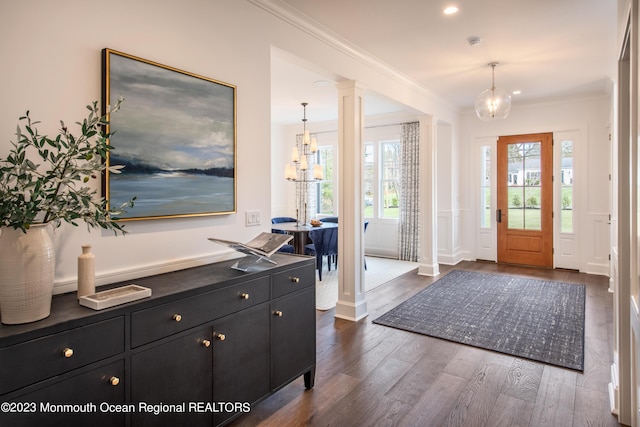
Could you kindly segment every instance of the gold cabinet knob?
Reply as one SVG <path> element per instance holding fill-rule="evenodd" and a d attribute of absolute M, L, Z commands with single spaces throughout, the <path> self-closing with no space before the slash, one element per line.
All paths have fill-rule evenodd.
<path fill-rule="evenodd" d="M 299 283 L 300 279 L 301 278 L 297 277 L 293 276 L 295 277 L 289 277 L 290 281 L 294 283 Z"/>
<path fill-rule="evenodd" d="M 113 386 L 117 386 L 119 384 L 120 380 L 118 377 L 114 376 L 111 376 L 109 380 L 109 384 Z"/>
<path fill-rule="evenodd" d="M 276 316 L 281 317 L 283 316 L 283 312 L 279 310 L 275 311 L 274 314 Z"/>
<path fill-rule="evenodd" d="M 226 337 L 224 334 L 220 333 L 216 335 L 216 339 L 221 340 L 219 341 L 223 341 L 227 338 Z"/>
<path fill-rule="evenodd" d="M 203 339 L 201 342 L 204 347 L 210 347 L 211 343 L 211 341 L 206 339 Z"/>
<path fill-rule="evenodd" d="M 63 351 L 63 356 L 66 358 L 70 358 L 72 357 L 74 353 L 73 349 L 69 348 L 65 348 Z"/>
<path fill-rule="evenodd" d="M 172 318 L 174 320 L 177 322 L 180 322 L 182 320 L 182 316 L 179 314 L 174 314 Z"/>
<path fill-rule="evenodd" d="M 249 294 L 247 293 L 243 293 L 240 295 L 241 299 L 245 299 L 245 300 L 249 299 Z"/>

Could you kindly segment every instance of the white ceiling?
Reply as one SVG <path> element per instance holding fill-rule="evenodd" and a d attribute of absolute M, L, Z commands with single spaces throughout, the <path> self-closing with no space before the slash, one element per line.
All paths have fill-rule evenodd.
<path fill-rule="evenodd" d="M 487 64 L 493 61 L 501 63 L 496 69 L 496 85 L 510 91 L 520 90 L 522 94 L 511 97 L 514 105 L 555 98 L 605 92 L 616 74 L 616 46 L 617 2 L 613 0 L 451 0 L 301 0 L 271 0 L 275 4 L 289 8 L 304 21 L 311 22 L 322 30 L 347 41 L 364 54 L 386 64 L 392 69 L 463 110 L 472 108 L 477 95 L 491 85 L 491 71 Z M 333 84 L 340 78 L 314 64 L 308 64 L 283 52 L 274 55 L 272 74 L 272 121 L 279 124 L 300 122 L 302 112 L 301 102 L 309 102 L 307 117 L 318 122 L 337 118 L 337 92 Z M 365 98 L 367 115 L 401 111 L 405 107 L 368 91 Z M 453 3 L 460 8 L 458 14 L 445 16 L 442 9 Z M 481 43 L 473 48 L 466 39 L 471 36 L 481 37 Z M 323 86 L 315 85 L 316 80 L 326 80 L 330 84 Z"/>

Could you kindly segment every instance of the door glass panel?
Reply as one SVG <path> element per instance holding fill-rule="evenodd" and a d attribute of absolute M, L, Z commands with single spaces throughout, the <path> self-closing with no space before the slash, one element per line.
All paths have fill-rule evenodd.
<path fill-rule="evenodd" d="M 480 197 L 481 201 L 481 205 L 480 228 L 491 228 L 492 223 L 491 222 L 491 146 L 483 146 L 481 149 L 482 156 L 481 175 L 481 193 Z"/>
<path fill-rule="evenodd" d="M 565 140 L 561 142 L 562 151 L 561 162 L 561 233 L 572 233 L 573 231 L 573 175 L 573 141 L 569 140 Z"/>
<path fill-rule="evenodd" d="M 527 143 L 509 144 L 508 149 L 508 167 L 507 182 L 509 202 L 509 211 L 507 216 L 509 229 L 541 230 L 541 155 L 541 142 L 528 142 Z"/>

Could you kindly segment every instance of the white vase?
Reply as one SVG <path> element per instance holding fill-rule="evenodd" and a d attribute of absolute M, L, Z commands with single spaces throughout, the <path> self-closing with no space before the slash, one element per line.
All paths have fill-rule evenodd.
<path fill-rule="evenodd" d="M 77 298 L 80 299 L 80 297 L 90 295 L 95 293 L 95 257 L 93 253 L 91 253 L 91 245 L 82 245 L 82 253 L 78 258 L 78 277 Z"/>
<path fill-rule="evenodd" d="M 48 317 L 50 313 L 55 271 L 55 257 L 53 243 L 49 234 L 49 224 L 31 225 L 25 234 L 21 229 L 2 227 L 0 237 L 0 319 L 3 324 L 19 324 L 32 322 Z"/>

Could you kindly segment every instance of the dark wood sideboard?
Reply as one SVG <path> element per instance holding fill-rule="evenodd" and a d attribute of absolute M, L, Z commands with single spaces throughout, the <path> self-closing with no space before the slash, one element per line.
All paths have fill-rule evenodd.
<path fill-rule="evenodd" d="M 98 288 L 103 290 L 131 283 L 152 288 L 152 297 L 99 311 L 79 306 L 75 293 L 54 296 L 51 317 L 30 324 L 0 327 L 0 425 L 27 426 L 89 425 L 93 426 L 222 425 L 250 410 L 252 404 L 268 396 L 300 376 L 304 376 L 305 387 L 310 390 L 314 383 L 316 356 L 315 299 L 315 258 L 277 254 L 272 257 L 278 264 L 253 272 L 244 273 L 230 268 L 233 260 L 133 280 Z"/>

